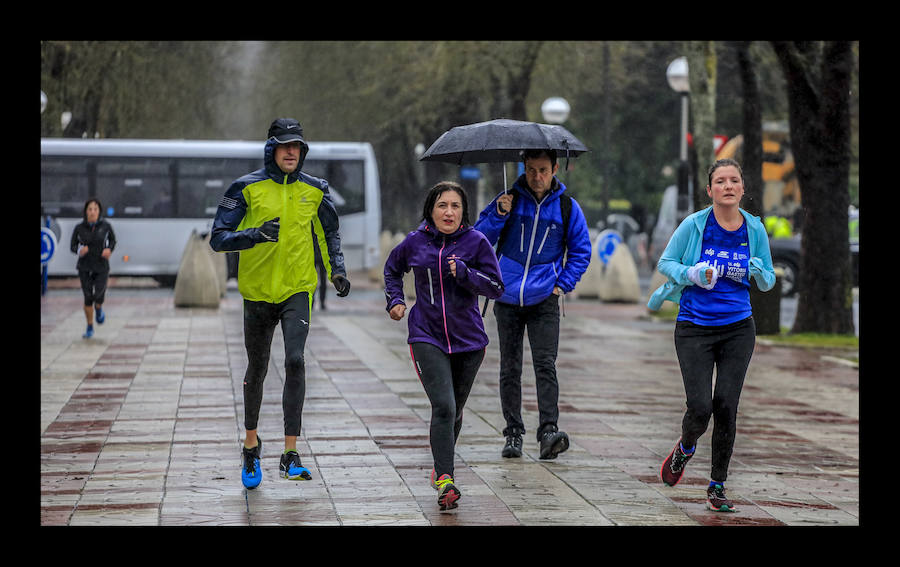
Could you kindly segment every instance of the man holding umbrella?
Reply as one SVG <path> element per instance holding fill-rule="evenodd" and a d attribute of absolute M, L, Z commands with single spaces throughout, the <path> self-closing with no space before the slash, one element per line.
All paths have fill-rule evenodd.
<path fill-rule="evenodd" d="M 554 459 L 569 446 L 568 436 L 557 428 L 559 387 L 555 365 L 559 339 L 560 296 L 573 290 L 589 265 L 592 249 L 586 220 L 577 202 L 565 193 L 567 187 L 555 177 L 559 168 L 556 150 L 531 149 L 523 151 L 524 173 L 513 184 L 511 189 L 500 194 L 482 211 L 475 225 L 496 248 L 506 292 L 495 302 L 494 313 L 497 321 L 500 347 L 500 392 L 502 412 L 506 422 L 503 457 L 519 457 L 522 453 L 522 438 L 525 428 L 521 415 L 522 396 L 521 379 L 524 335 L 527 328 L 536 380 L 539 421 L 537 432 L 541 459 Z"/>

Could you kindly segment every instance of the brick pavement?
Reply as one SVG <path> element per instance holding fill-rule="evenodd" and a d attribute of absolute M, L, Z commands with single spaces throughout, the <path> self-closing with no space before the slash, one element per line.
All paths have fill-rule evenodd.
<path fill-rule="evenodd" d="M 470 397 L 457 449 L 456 480 L 464 495 L 457 510 L 441 514 L 427 479 L 432 464 L 427 436 L 430 406 L 409 362 L 405 320 L 396 324 L 385 315 L 381 291 L 357 276 L 349 298 L 330 297 L 327 312 L 314 311 L 307 349 L 307 389 L 299 451 L 314 480 L 290 481 L 278 478 L 278 456 L 282 448 L 280 399 L 284 353 L 279 331 L 275 335 L 259 430 L 264 442 L 263 483 L 257 490 L 245 491 L 240 482 L 239 445 L 243 435 L 241 383 L 245 367 L 240 294 L 230 289 L 219 309 L 174 308 L 170 289 L 111 287 L 106 301 L 107 321 L 90 340 L 82 340 L 84 320 L 78 288 L 52 287 L 41 300 L 41 525 L 153 525 L 478 526 L 859 525 L 859 371 L 828 352 L 757 344 L 739 409 L 737 440 L 727 485 L 739 511 L 729 515 L 705 510 L 710 428 L 678 487 L 665 487 L 658 478 L 658 467 L 678 437 L 684 400 L 670 323 L 649 320 L 642 306 L 573 300 L 566 303 L 559 360 L 561 428 L 569 433 L 572 447 L 555 461 L 540 461 L 533 432 L 537 421 L 534 381 L 526 340 L 523 416 L 528 430 L 522 459 L 501 459 L 503 420 L 499 409 L 496 328 L 490 312 L 485 323 L 492 342 Z"/>

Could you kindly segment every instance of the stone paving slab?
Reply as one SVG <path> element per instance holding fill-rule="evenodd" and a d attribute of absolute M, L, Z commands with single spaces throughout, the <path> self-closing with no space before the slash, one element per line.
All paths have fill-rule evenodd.
<path fill-rule="evenodd" d="M 241 297 L 231 288 L 218 309 L 174 308 L 171 289 L 111 287 L 106 305 L 108 320 L 89 341 L 81 338 L 84 322 L 79 289 L 53 286 L 41 300 L 41 525 L 130 526 L 697 526 L 709 525 L 820 526 L 860 524 L 859 371 L 831 352 L 757 344 L 740 405 L 737 438 L 727 486 L 739 512 L 715 513 L 704 509 L 709 467 L 709 435 L 704 436 L 682 482 L 675 488 L 661 484 L 658 468 L 678 437 L 685 400 L 669 323 L 650 320 L 642 306 L 567 299 L 559 359 L 561 428 L 570 435 L 571 448 L 554 461 L 541 461 L 533 431 L 538 419 L 533 372 L 526 340 L 523 383 L 524 453 L 521 459 L 501 459 L 503 421 L 499 406 L 496 326 L 490 311 L 485 320 L 491 343 L 467 404 L 463 428 L 457 447 L 455 479 L 463 494 L 458 510 L 441 513 L 428 479 L 432 464 L 427 432 L 431 408 L 410 362 L 405 321 L 396 324 L 384 313 L 382 292 L 358 275 L 349 298 L 329 298 L 328 311 L 313 311 L 306 353 L 307 387 L 299 449 L 304 463 L 313 473 L 311 481 L 290 481 L 277 477 L 282 427 L 281 403 L 284 355 L 281 333 L 275 332 L 259 428 L 264 441 L 262 486 L 249 492 L 240 483 L 239 448 L 243 435 L 242 379 L 247 363 L 243 345 Z"/>

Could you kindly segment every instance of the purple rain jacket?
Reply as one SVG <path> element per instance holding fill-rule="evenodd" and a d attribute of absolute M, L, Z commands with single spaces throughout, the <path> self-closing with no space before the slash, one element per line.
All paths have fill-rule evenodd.
<path fill-rule="evenodd" d="M 489 343 L 478 306 L 478 296 L 482 295 L 495 299 L 503 295 L 504 289 L 495 252 L 484 235 L 470 226 L 461 226 L 454 234 L 446 235 L 439 232 L 431 222 L 425 221 L 392 250 L 385 264 L 384 271 L 387 311 L 399 303 L 405 304 L 402 277 L 412 269 L 415 283 L 416 302 L 408 312 L 408 343 L 423 342 L 433 344 L 446 353 L 474 351 L 485 347 Z M 456 278 L 452 276 L 449 265 L 450 258 L 456 261 Z"/>

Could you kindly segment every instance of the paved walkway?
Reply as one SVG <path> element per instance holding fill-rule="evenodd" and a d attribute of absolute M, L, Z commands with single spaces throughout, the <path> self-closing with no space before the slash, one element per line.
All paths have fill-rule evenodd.
<path fill-rule="evenodd" d="M 456 456 L 456 480 L 463 493 L 458 510 L 441 514 L 427 479 L 432 466 L 428 441 L 429 403 L 410 365 L 405 322 L 392 322 L 385 313 L 381 291 L 358 275 L 349 298 L 330 297 L 327 312 L 314 311 L 306 355 L 307 387 L 300 452 L 314 479 L 293 482 L 278 477 L 278 456 L 282 447 L 281 391 L 284 353 L 280 333 L 276 331 L 259 430 L 264 441 L 263 484 L 249 492 L 240 483 L 239 447 L 243 434 L 242 379 L 245 368 L 240 295 L 232 288 L 217 309 L 174 308 L 171 290 L 111 287 L 106 300 L 107 320 L 90 340 L 83 340 L 84 320 L 79 289 L 52 287 L 41 300 L 41 525 L 156 525 L 477 526 L 859 525 L 859 371 L 834 353 L 757 344 L 739 411 L 737 440 L 727 485 L 739 512 L 715 513 L 705 510 L 711 425 L 678 487 L 663 486 L 658 476 L 659 465 L 678 437 L 685 399 L 672 339 L 672 324 L 648 319 L 643 306 L 567 300 L 559 359 L 561 429 L 567 431 L 573 445 L 555 461 L 540 461 L 533 434 L 537 421 L 534 381 L 527 345 L 524 383 L 525 453 L 521 459 L 502 459 L 495 320 L 489 312 L 485 325 L 492 341 L 468 403 Z"/>

